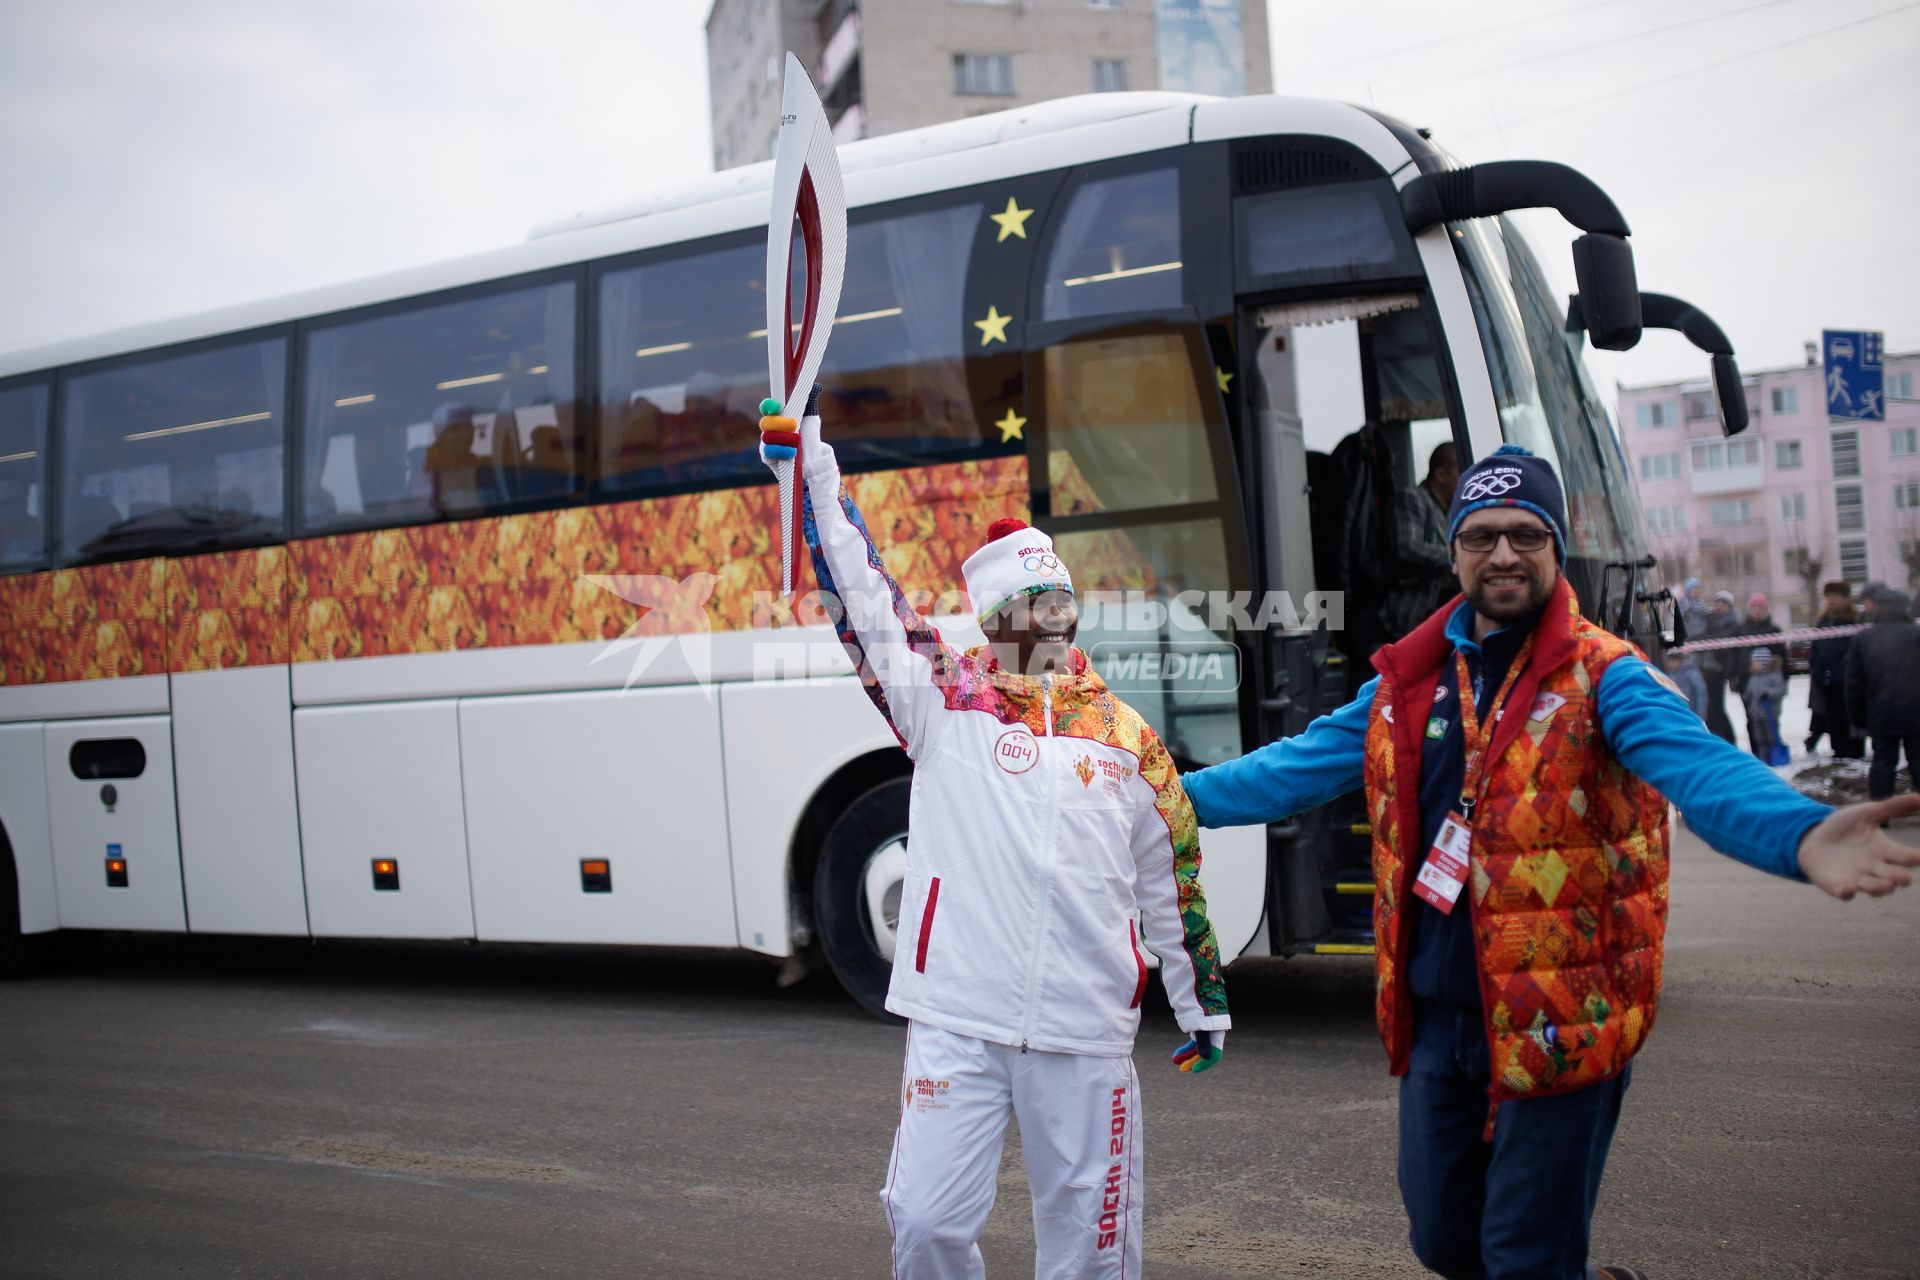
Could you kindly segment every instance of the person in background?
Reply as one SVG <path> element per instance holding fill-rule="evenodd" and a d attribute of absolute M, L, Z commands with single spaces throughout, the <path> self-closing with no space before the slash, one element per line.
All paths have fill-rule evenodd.
<path fill-rule="evenodd" d="M 1771 619 L 1770 602 L 1765 593 L 1755 592 L 1748 598 L 1745 617 L 1729 633 L 1736 636 L 1779 634 L 1782 628 Z M 1726 667 L 1729 685 L 1745 706 L 1747 689 L 1753 670 L 1751 664 L 1744 659 L 1745 650 L 1735 649 L 1727 652 Z M 1764 759 L 1759 746 L 1754 723 L 1749 718 L 1748 735 L 1749 747 L 1758 758 Z M 1781 673 L 1786 671 L 1787 655 L 1785 645 L 1767 646 L 1773 650 Z"/>
<path fill-rule="evenodd" d="M 1389 639 L 1396 639 L 1411 630 L 1453 593 L 1456 584 L 1451 571 L 1446 539 L 1446 516 L 1459 473 L 1453 442 L 1438 444 L 1430 455 L 1428 472 L 1421 484 L 1410 490 L 1395 488 L 1393 513 L 1394 579 L 1384 604 L 1383 613 Z"/>
<path fill-rule="evenodd" d="M 1774 766 L 1788 763 L 1788 752 L 1779 737 L 1778 714 L 1787 688 L 1783 665 L 1770 647 L 1760 646 L 1749 651 L 1749 671 L 1743 698 L 1748 718 L 1751 753 L 1763 763 Z"/>
<path fill-rule="evenodd" d="M 1846 701 L 1851 724 L 1862 729 L 1871 740 L 1873 752 L 1869 773 L 1869 799 L 1884 799 L 1893 796 L 1900 753 L 1905 750 L 1910 785 L 1920 788 L 1915 778 L 1915 761 L 1920 758 L 1920 628 L 1913 624 L 1910 598 L 1904 593 L 1883 587 L 1876 595 L 1871 627 L 1855 636 L 1846 657 Z"/>
<path fill-rule="evenodd" d="M 1728 683 L 1728 673 L 1733 660 L 1729 656 L 1737 650 L 1705 650 L 1698 659 L 1706 688 L 1706 709 L 1703 718 L 1710 732 L 1732 745 L 1735 739 L 1725 700 Z M 1716 593 L 1701 639 L 1716 639 L 1730 637 L 1736 633 L 1740 625 L 1732 593 L 1724 590 Z"/>
<path fill-rule="evenodd" d="M 1889 840 L 1879 825 L 1920 808 L 1920 796 L 1830 810 L 1709 732 L 1637 649 L 1587 619 L 1564 573 L 1566 506 L 1559 478 L 1547 460 L 1508 444 L 1465 470 L 1448 524 L 1461 592 L 1406 637 L 1372 655 L 1376 675 L 1354 700 L 1292 736 L 1187 777 L 1188 794 L 1203 827 L 1277 821 L 1361 789 L 1371 817 L 1377 1022 L 1399 1090 L 1397 1168 L 1414 1253 L 1425 1267 L 1457 1280 L 1640 1280 L 1634 1268 L 1588 1265 L 1589 1226 L 1636 1054 L 1656 1021 L 1668 900 L 1669 800 L 1679 805 L 1705 843 L 1739 861 L 1844 898 L 1908 885 L 1920 852 Z M 1738 1081 L 1724 1052 L 1714 1062 L 1730 1088 Z"/>
<path fill-rule="evenodd" d="M 1829 739 L 1836 759 L 1860 759 L 1864 753 L 1864 743 L 1854 735 L 1845 692 L 1846 659 L 1853 637 L 1843 636 L 1814 640 L 1810 645 L 1809 680 L 1810 731 L 1804 745 L 1810 755 L 1824 733 Z M 1859 615 L 1852 603 L 1850 583 L 1838 579 L 1823 585 L 1824 609 L 1814 625 L 1821 628 L 1850 626 L 1859 621 Z"/>
<path fill-rule="evenodd" d="M 1691 709 L 1704 721 L 1707 717 L 1707 684 L 1702 662 L 1706 655 L 1668 652 L 1666 659 L 1668 672 L 1685 695 Z M 1677 606 L 1687 641 L 1705 639 L 1710 613 L 1703 599 L 1703 589 L 1698 578 L 1689 578 L 1685 582 L 1681 598 Z"/>

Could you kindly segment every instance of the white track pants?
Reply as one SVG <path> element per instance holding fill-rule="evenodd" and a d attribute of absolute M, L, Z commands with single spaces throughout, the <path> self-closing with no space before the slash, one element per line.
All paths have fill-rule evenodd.
<path fill-rule="evenodd" d="M 1135 1280 L 1141 1273 L 1142 1165 L 1139 1088 L 1131 1059 L 1029 1052 L 913 1023 L 909 1028 L 900 1119 L 883 1197 L 892 1233 L 896 1280 L 978 1280 L 986 1274 L 977 1240 L 992 1208 L 1008 1116 L 1017 1115 L 1033 1203 L 1037 1280 Z"/>

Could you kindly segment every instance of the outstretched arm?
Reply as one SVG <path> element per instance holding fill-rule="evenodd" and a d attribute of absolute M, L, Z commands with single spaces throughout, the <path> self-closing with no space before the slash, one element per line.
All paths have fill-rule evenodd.
<path fill-rule="evenodd" d="M 1378 680 L 1377 676 L 1365 684 L 1352 702 L 1314 721 L 1300 734 L 1270 743 L 1233 761 L 1189 773 L 1183 783 L 1202 827 L 1221 827 L 1278 821 L 1359 788 L 1363 784 L 1367 723 Z"/>
<path fill-rule="evenodd" d="M 1920 795 L 1834 809 L 1803 796 L 1755 758 L 1709 733 L 1680 696 L 1656 680 L 1650 666 L 1639 658 L 1622 657 L 1610 665 L 1601 680 L 1598 702 L 1601 731 L 1625 765 L 1681 808 L 1691 826 L 1717 851 L 1773 874 L 1808 881 L 1842 900 L 1861 892 L 1880 896 L 1912 882 L 1907 868 L 1920 865 L 1920 851 L 1893 842 L 1880 829 L 1881 822 L 1920 810 Z"/>
<path fill-rule="evenodd" d="M 817 439 L 817 420 L 810 420 L 802 457 L 804 467 L 803 528 L 820 589 L 829 596 L 838 634 L 854 660 L 866 690 L 911 757 L 918 758 L 944 704 L 944 690 L 957 658 L 932 624 L 909 606 L 897 582 L 890 576 L 854 502 L 844 488 L 833 450 Z"/>

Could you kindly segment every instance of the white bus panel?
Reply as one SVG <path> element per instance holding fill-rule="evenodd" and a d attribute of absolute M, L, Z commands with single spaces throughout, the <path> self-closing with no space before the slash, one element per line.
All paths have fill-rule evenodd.
<path fill-rule="evenodd" d="M 459 710 L 474 924 L 481 940 L 651 944 L 730 947 L 736 942 L 716 689 L 685 687 L 462 699 Z M 586 892 L 581 861 L 606 861 L 609 890 Z"/>
<path fill-rule="evenodd" d="M 40 684 L 23 684 L 0 687 L 0 722 L 22 722 L 58 719 L 164 714 L 169 710 L 167 675 L 161 674 L 98 679 L 66 680 Z"/>
<path fill-rule="evenodd" d="M 189 919 L 194 932 L 306 935 L 308 930 L 296 801 L 288 666 L 267 666 L 174 674 L 171 678 L 180 840 Z"/>
<path fill-rule="evenodd" d="M 842 765 L 871 752 L 899 748 L 898 742 L 855 678 L 850 676 L 723 685 L 721 695 L 739 946 L 769 955 L 784 956 L 791 952 L 788 867 L 795 830 L 810 798 Z"/>
<path fill-rule="evenodd" d="M 19 900 L 20 927 L 23 933 L 42 933 L 60 927 L 47 803 L 44 725 L 32 724 L 0 725 L 0 824 L 4 824 L 16 871 Z"/>
<path fill-rule="evenodd" d="M 48 807 L 61 926 L 71 928 L 184 931 L 186 926 L 177 832 L 170 726 L 167 716 L 65 721 L 46 724 L 44 734 Z M 137 776 L 79 777 L 74 770 L 74 748 L 82 745 L 82 756 L 102 743 L 136 741 L 144 757 Z M 113 884 L 109 862 L 124 859 L 124 885 Z"/>
<path fill-rule="evenodd" d="M 473 924 L 460 770 L 457 704 L 452 699 L 380 706 L 300 709 L 293 716 L 301 837 L 311 933 L 317 937 L 472 938 Z M 380 859 L 397 863 L 398 889 L 376 889 L 373 864 Z"/>

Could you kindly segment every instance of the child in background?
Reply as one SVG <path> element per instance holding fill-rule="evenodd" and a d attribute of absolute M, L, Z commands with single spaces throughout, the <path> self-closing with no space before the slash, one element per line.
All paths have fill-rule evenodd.
<path fill-rule="evenodd" d="M 1757 647 L 1750 652 L 1750 676 L 1743 696 L 1751 729 L 1750 736 L 1753 754 L 1764 763 L 1774 766 L 1789 763 L 1790 752 L 1780 738 L 1778 713 L 1786 692 L 1786 680 L 1777 656 L 1771 648 Z"/>

